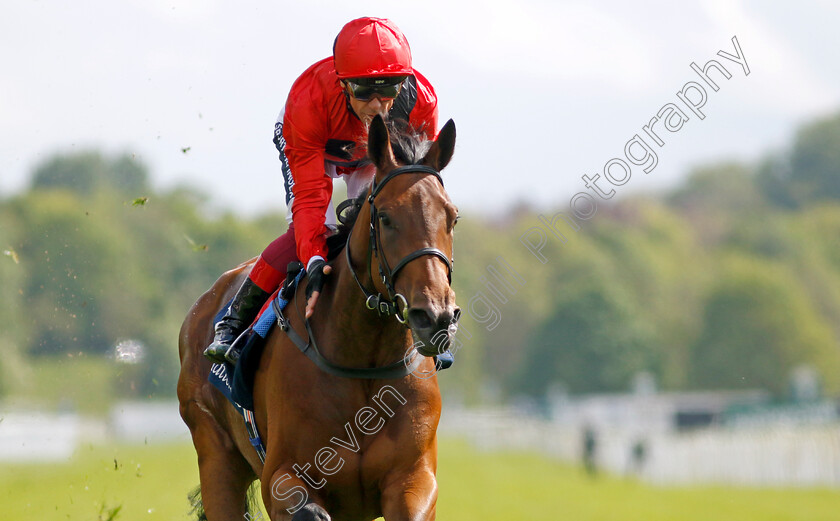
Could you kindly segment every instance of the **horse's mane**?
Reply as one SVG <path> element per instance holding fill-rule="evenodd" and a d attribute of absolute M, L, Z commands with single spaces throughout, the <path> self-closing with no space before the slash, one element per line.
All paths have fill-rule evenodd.
<path fill-rule="evenodd" d="M 405 120 L 388 120 L 387 125 L 389 133 L 389 138 L 393 153 L 398 162 L 405 165 L 414 164 L 419 164 L 428 152 L 432 144 L 425 134 L 415 129 Z M 354 225 L 360 209 L 367 195 L 366 188 L 353 202 L 347 210 L 343 212 L 339 220 L 337 231 L 327 238 L 328 260 L 334 258 L 343 248 Z"/>

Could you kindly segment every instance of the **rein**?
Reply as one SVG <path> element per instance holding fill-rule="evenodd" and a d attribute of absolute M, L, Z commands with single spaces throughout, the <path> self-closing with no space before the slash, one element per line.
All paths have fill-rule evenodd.
<path fill-rule="evenodd" d="M 305 318 L 303 320 L 309 339 L 307 343 L 291 326 L 288 319 L 283 314 L 277 299 L 274 299 L 271 304 L 277 316 L 277 322 L 279 326 L 289 337 L 302 353 L 310 359 L 318 368 L 331 375 L 348 378 L 361 379 L 389 379 L 402 378 L 415 372 L 423 361 L 423 356 L 419 354 L 414 347 L 406 353 L 403 358 L 386 366 L 371 368 L 360 368 L 340 366 L 332 363 L 323 356 L 318 348 L 309 320 Z M 297 297 L 300 292 L 295 291 L 295 308 L 299 309 L 297 305 Z"/>

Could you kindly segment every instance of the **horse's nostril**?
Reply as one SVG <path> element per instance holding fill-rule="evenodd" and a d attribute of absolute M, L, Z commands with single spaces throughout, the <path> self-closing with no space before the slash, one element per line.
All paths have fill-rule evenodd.
<path fill-rule="evenodd" d="M 454 308 L 446 310 L 437 317 L 437 324 L 440 329 L 447 329 L 453 324 L 457 324 L 460 318 L 461 312 L 460 308 L 454 306 Z"/>
<path fill-rule="evenodd" d="M 430 315 L 425 309 L 419 308 L 411 308 L 408 313 L 408 321 L 412 328 L 419 330 L 423 330 L 431 328 L 433 323 L 432 317 Z"/>

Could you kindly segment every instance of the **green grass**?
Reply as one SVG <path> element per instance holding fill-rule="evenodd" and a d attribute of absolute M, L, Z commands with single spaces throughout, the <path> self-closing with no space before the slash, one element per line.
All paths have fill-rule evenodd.
<path fill-rule="evenodd" d="M 550 461 L 533 454 L 509 453 L 482 453 L 459 441 L 447 440 L 440 445 L 438 518 L 444 520 L 479 520 L 544 519 L 648 521 L 777 521 L 788 520 L 805 521 L 836 520 L 840 511 L 840 495 L 837 491 L 820 489 L 752 489 L 716 487 L 656 488 L 631 480 L 607 476 L 590 479 L 579 468 Z M 84 446 L 65 464 L 0 465 L 0 519 L 11 521 L 46 520 L 121 521 L 187 520 L 189 507 L 185 496 L 198 482 L 196 458 L 190 445 L 179 444 L 167 446 L 108 447 Z"/>
<path fill-rule="evenodd" d="M 439 519 L 499 519 L 554 519 L 613 521 L 784 521 L 840 520 L 840 492 L 826 489 L 753 489 L 703 486 L 663 488 L 650 486 L 637 481 L 604 475 L 591 479 L 580 468 L 547 460 L 535 454 L 507 453 L 483 454 L 463 443 L 449 442 L 441 445 L 440 454 L 439 484 L 441 492 L 438 509 Z"/>
<path fill-rule="evenodd" d="M 166 446 L 103 447 L 85 446 L 78 449 L 71 461 L 61 464 L 0 464 L 0 518 L 10 521 L 43 520 L 64 520 L 109 521 L 109 512 L 120 508 L 113 520 L 165 520 L 188 519 L 186 514 L 189 508 L 186 498 L 187 492 L 198 483 L 196 458 L 191 446 L 183 444 Z"/>

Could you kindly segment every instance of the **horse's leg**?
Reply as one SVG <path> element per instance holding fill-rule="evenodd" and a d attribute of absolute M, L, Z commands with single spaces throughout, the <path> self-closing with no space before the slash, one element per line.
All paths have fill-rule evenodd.
<path fill-rule="evenodd" d="M 272 521 L 331 521 L 330 515 L 316 502 L 318 498 L 310 496 L 310 489 L 302 479 L 298 478 L 293 469 L 281 467 L 273 472 L 269 479 L 261 479 L 263 500 Z"/>
<path fill-rule="evenodd" d="M 208 416 L 191 428 L 194 445 L 197 452 L 202 499 L 204 508 L 208 521 L 244 520 L 247 509 L 246 493 L 249 486 L 256 477 L 252 469 L 235 445 L 228 434 Z"/>
<path fill-rule="evenodd" d="M 436 518 L 437 483 L 434 473 L 426 468 L 410 473 L 388 476 L 382 490 L 382 511 L 385 521 L 430 521 Z"/>

